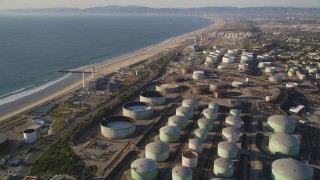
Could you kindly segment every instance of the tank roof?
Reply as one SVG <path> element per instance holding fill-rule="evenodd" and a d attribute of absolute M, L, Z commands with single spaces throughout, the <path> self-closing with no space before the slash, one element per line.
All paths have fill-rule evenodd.
<path fill-rule="evenodd" d="M 165 126 L 161 128 L 160 129 L 159 131 L 164 133 L 173 134 L 179 134 L 180 133 L 180 129 L 178 127 L 174 126 Z"/>
<path fill-rule="evenodd" d="M 194 74 L 203 74 L 205 72 L 203 71 L 193 71 Z"/>
<path fill-rule="evenodd" d="M 232 135 L 236 135 L 240 134 L 240 132 L 237 128 L 231 127 L 225 127 L 227 128 L 223 128 L 222 131 L 222 132 Z"/>
<path fill-rule="evenodd" d="M 221 141 L 223 142 L 218 143 L 218 147 L 223 149 L 226 150 L 233 150 L 238 149 L 237 145 L 235 143 L 226 141 Z"/>
<path fill-rule="evenodd" d="M 127 109 L 131 109 L 131 107 L 133 107 L 140 106 L 138 107 L 143 106 L 148 107 L 152 107 L 152 104 L 144 102 L 129 102 L 131 103 L 127 103 L 123 105 L 123 108 Z"/>
<path fill-rule="evenodd" d="M 212 107 L 216 108 L 219 107 L 219 104 L 215 102 L 210 102 L 208 105 L 208 107 Z"/>
<path fill-rule="evenodd" d="M 139 94 L 142 96 L 145 97 L 164 97 L 164 94 L 158 91 L 145 91 Z"/>
<path fill-rule="evenodd" d="M 310 168 L 305 164 L 299 161 L 290 158 L 286 158 L 284 159 L 280 159 L 273 161 L 272 166 L 272 170 L 281 175 L 287 177 L 294 179 L 305 179 L 308 177 L 314 176 L 313 175 L 313 169 Z"/>
<path fill-rule="evenodd" d="M 197 103 L 197 100 L 195 99 L 185 99 L 184 98 L 183 103 Z"/>
<path fill-rule="evenodd" d="M 241 118 L 240 118 L 236 116 L 229 116 L 225 118 L 225 121 L 228 122 L 237 122 L 241 121 Z"/>
<path fill-rule="evenodd" d="M 290 147 L 291 146 L 296 146 L 301 144 L 300 140 L 296 137 L 295 136 L 284 133 L 276 133 L 270 136 L 270 140 L 272 140 L 272 142 L 276 142 L 282 145 Z"/>
<path fill-rule="evenodd" d="M 233 167 L 234 165 L 232 161 L 228 159 L 224 158 L 219 158 L 215 160 L 214 163 L 216 165 L 223 168 L 229 169 Z"/>
<path fill-rule="evenodd" d="M 145 150 L 151 152 L 156 153 L 156 154 L 165 152 L 169 151 L 169 147 L 168 144 L 161 142 L 154 142 L 147 144 L 145 148 Z"/>
<path fill-rule="evenodd" d="M 176 115 L 169 117 L 168 120 L 176 122 L 187 122 L 187 118 L 184 116 L 179 115 Z"/>
<path fill-rule="evenodd" d="M 289 116 L 281 115 L 274 115 L 269 117 L 268 118 L 268 123 L 272 123 L 282 125 L 295 125 L 296 123 L 296 121 L 290 117 Z"/>
<path fill-rule="evenodd" d="M 172 169 L 172 173 L 180 177 L 185 177 L 192 176 L 193 173 L 191 168 L 184 166 L 177 166 Z"/>
<path fill-rule="evenodd" d="M 141 158 L 136 160 L 131 163 L 131 168 L 138 172 L 139 173 L 149 172 L 154 170 L 158 168 L 157 162 L 151 159 L 145 158 Z"/>
<path fill-rule="evenodd" d="M 203 133 L 207 133 L 209 132 L 205 129 L 200 128 L 193 130 L 196 132 Z"/>
<path fill-rule="evenodd" d="M 215 113 L 214 109 L 208 108 L 207 108 L 203 110 L 203 113 Z"/>
<path fill-rule="evenodd" d="M 125 116 L 111 116 L 113 117 L 104 118 L 106 119 L 102 120 L 100 124 L 105 127 L 107 127 L 109 123 L 116 122 L 128 122 L 134 124 L 136 124 L 136 121 L 132 118 Z"/>
<path fill-rule="evenodd" d="M 29 133 L 33 133 L 37 130 L 33 129 L 27 129 L 23 131 L 23 132 L 27 134 Z"/>
<path fill-rule="evenodd" d="M 232 109 L 231 108 L 230 113 L 241 113 L 241 110 L 237 109 Z"/>
<path fill-rule="evenodd" d="M 189 107 L 179 107 L 175 110 L 182 112 L 185 112 L 183 113 L 190 111 L 188 112 L 192 112 L 192 109 Z"/>
<path fill-rule="evenodd" d="M 198 123 L 207 124 L 213 124 L 213 121 L 209 119 L 205 118 L 200 118 L 202 119 L 198 119 Z"/>

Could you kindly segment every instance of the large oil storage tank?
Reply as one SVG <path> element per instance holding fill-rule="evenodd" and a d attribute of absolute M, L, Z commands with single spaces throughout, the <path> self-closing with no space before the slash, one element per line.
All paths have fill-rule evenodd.
<path fill-rule="evenodd" d="M 290 117 L 283 115 L 274 115 L 269 117 L 268 116 L 267 125 L 268 123 L 267 128 L 274 132 L 283 133 L 292 133 L 295 131 L 296 121 Z"/>
<path fill-rule="evenodd" d="M 25 142 L 26 143 L 32 143 L 36 141 L 37 139 L 37 133 L 35 129 L 28 129 L 24 131 L 23 134 Z"/>
<path fill-rule="evenodd" d="M 312 168 L 310 168 L 305 164 L 299 161 L 290 158 L 286 158 L 284 159 L 280 159 L 273 161 L 272 166 L 272 172 L 271 176 L 273 180 L 313 180 L 314 173 Z"/>
<path fill-rule="evenodd" d="M 170 143 L 171 142 L 175 142 L 179 140 L 180 138 L 180 129 L 178 127 L 172 126 L 165 126 L 161 128 L 160 127 L 159 133 L 160 131 L 160 139 L 162 142 L 166 142 Z"/>
<path fill-rule="evenodd" d="M 218 113 L 219 109 L 219 104 L 214 102 L 210 102 L 208 105 L 209 110 L 210 109 L 213 109 L 214 111 L 214 112 Z"/>
<path fill-rule="evenodd" d="M 215 109 L 213 109 L 207 108 L 202 111 L 204 112 L 202 112 L 204 117 L 211 120 L 216 120 L 218 118 L 218 114 Z"/>
<path fill-rule="evenodd" d="M 301 143 L 299 139 L 295 136 L 283 133 L 275 133 L 269 137 L 269 150 L 274 153 L 279 154 L 290 156 L 294 156 L 299 154 L 300 146 Z"/>
<path fill-rule="evenodd" d="M 193 117 L 193 113 L 192 108 L 188 107 L 178 107 L 176 110 L 176 115 L 184 116 L 188 119 L 194 118 Z"/>
<path fill-rule="evenodd" d="M 147 144 L 145 148 L 145 154 L 146 158 L 152 159 L 158 162 L 162 162 L 168 159 L 169 155 L 169 148 L 168 144 L 161 142 L 153 142 L 148 144 Z"/>
<path fill-rule="evenodd" d="M 192 180 L 193 174 L 193 172 L 191 168 L 184 166 L 177 166 L 172 169 L 172 180 Z"/>
<path fill-rule="evenodd" d="M 130 102 L 132 103 L 128 103 L 124 105 L 123 106 L 123 115 L 129 117 L 130 117 L 137 120 L 143 120 L 151 118 L 153 114 L 153 108 L 151 104 L 143 102 Z"/>
<path fill-rule="evenodd" d="M 199 128 L 206 129 L 208 131 L 212 131 L 213 129 L 213 120 L 212 120 L 205 118 L 200 118 L 202 119 L 198 119 L 197 123 L 198 123 Z"/>
<path fill-rule="evenodd" d="M 168 125 L 171 126 L 175 126 L 179 128 L 180 129 L 185 129 L 187 127 L 188 121 L 187 117 L 180 115 L 175 115 L 168 118 Z"/>
<path fill-rule="evenodd" d="M 182 101 L 182 106 L 185 107 L 189 107 L 193 109 L 191 110 L 197 110 L 199 105 L 197 100 L 195 99 L 186 99 Z"/>
<path fill-rule="evenodd" d="M 193 74 L 193 76 L 192 76 L 194 80 L 203 80 L 205 77 L 204 71 L 194 71 Z"/>
<path fill-rule="evenodd" d="M 192 151 L 186 151 L 182 153 L 182 166 L 184 166 L 192 168 L 196 167 L 198 163 L 198 154 L 196 152 Z"/>
<path fill-rule="evenodd" d="M 203 142 L 207 140 L 208 131 L 205 129 L 197 128 L 199 129 L 195 129 L 193 133 L 195 137 L 196 137 L 202 140 Z"/>
<path fill-rule="evenodd" d="M 220 70 L 222 70 L 226 68 L 226 66 L 224 65 L 219 65 L 216 67 Z"/>
<path fill-rule="evenodd" d="M 218 148 L 217 153 L 219 157 L 224 158 L 232 159 L 237 157 L 238 152 L 238 148 L 236 144 L 232 142 L 224 141 L 223 141 L 218 144 Z"/>
<path fill-rule="evenodd" d="M 241 116 L 241 110 L 237 109 L 230 109 L 230 114 L 234 116 L 239 117 Z"/>
<path fill-rule="evenodd" d="M 274 68 L 276 67 L 266 67 L 265 69 L 265 73 L 274 74 L 276 69 Z"/>
<path fill-rule="evenodd" d="M 156 91 L 160 91 L 166 93 L 175 93 L 179 92 L 179 90 L 180 86 L 178 84 L 170 83 L 166 83 L 158 86 L 156 86 Z"/>
<path fill-rule="evenodd" d="M 203 150 L 203 143 L 201 139 L 197 138 L 191 138 L 193 139 L 189 139 L 189 150 L 191 150 L 197 152 L 199 155 Z"/>
<path fill-rule="evenodd" d="M 234 165 L 232 161 L 228 159 L 224 158 L 219 158 L 214 161 L 214 174 L 219 177 L 225 178 L 229 178 L 233 176 L 234 169 Z"/>
<path fill-rule="evenodd" d="M 206 59 L 206 61 L 204 62 L 211 64 L 216 63 L 217 62 L 217 58 L 215 56 L 215 58 L 211 56 L 207 56 Z"/>
<path fill-rule="evenodd" d="M 225 127 L 227 128 L 223 128 L 222 131 L 222 139 L 230 142 L 235 142 L 239 141 L 241 133 L 240 132 L 237 128 L 231 127 Z"/>
<path fill-rule="evenodd" d="M 235 59 L 236 58 L 229 56 L 224 57 L 222 59 L 222 63 L 234 63 Z"/>
<path fill-rule="evenodd" d="M 165 104 L 166 100 L 166 96 L 162 93 L 158 91 L 145 91 L 140 94 L 140 102 L 144 102 L 149 103 L 156 106 L 158 105 L 162 105 Z"/>
<path fill-rule="evenodd" d="M 239 129 L 240 128 L 241 128 L 242 121 L 240 117 L 234 116 L 230 116 L 226 117 L 225 121 L 225 125 L 228 127 L 234 127 Z"/>
<path fill-rule="evenodd" d="M 151 159 L 146 158 L 142 158 L 136 160 L 131 163 L 131 176 L 133 180 L 152 180 L 157 178 L 158 174 L 158 167 L 157 162 Z"/>
<path fill-rule="evenodd" d="M 135 134 L 136 128 L 136 123 L 134 119 L 129 117 L 123 116 L 113 116 L 115 117 L 104 118 L 106 119 L 102 120 L 100 124 L 101 128 L 101 135 L 107 138 L 118 139 L 127 138 Z"/>

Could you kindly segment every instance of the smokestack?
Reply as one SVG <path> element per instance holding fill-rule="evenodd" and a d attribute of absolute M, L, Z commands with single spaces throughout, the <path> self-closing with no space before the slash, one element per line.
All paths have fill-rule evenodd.
<path fill-rule="evenodd" d="M 85 87 L 85 76 L 84 71 L 82 71 L 83 81 L 83 90 Z"/>

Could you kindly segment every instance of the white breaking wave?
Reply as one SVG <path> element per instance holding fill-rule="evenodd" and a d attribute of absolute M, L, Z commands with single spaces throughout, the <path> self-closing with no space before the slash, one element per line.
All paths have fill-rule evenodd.
<path fill-rule="evenodd" d="M 17 100 L 30 95 L 47 88 L 48 87 L 54 84 L 67 78 L 72 74 L 70 73 L 69 73 L 64 76 L 58 79 L 44 84 L 39 86 L 37 86 L 29 90 L 25 90 L 31 87 L 33 86 L 29 86 L 13 92 L 9 94 L 13 94 L 11 95 L 2 99 L 0 99 L 0 106 Z"/>

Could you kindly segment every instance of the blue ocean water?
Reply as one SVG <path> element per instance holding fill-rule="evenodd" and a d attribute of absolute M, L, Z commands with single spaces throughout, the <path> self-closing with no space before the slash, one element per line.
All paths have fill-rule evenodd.
<path fill-rule="evenodd" d="M 51 81 L 61 75 L 56 71 L 64 69 L 74 69 L 99 62 L 129 53 L 134 51 L 163 41 L 170 38 L 205 27 L 213 23 L 212 21 L 204 18 L 185 16 L 150 16 L 88 15 L 29 15 L 25 16 L 19 15 L 0 15 L 0 99 L 12 94 L 45 82 Z"/>

